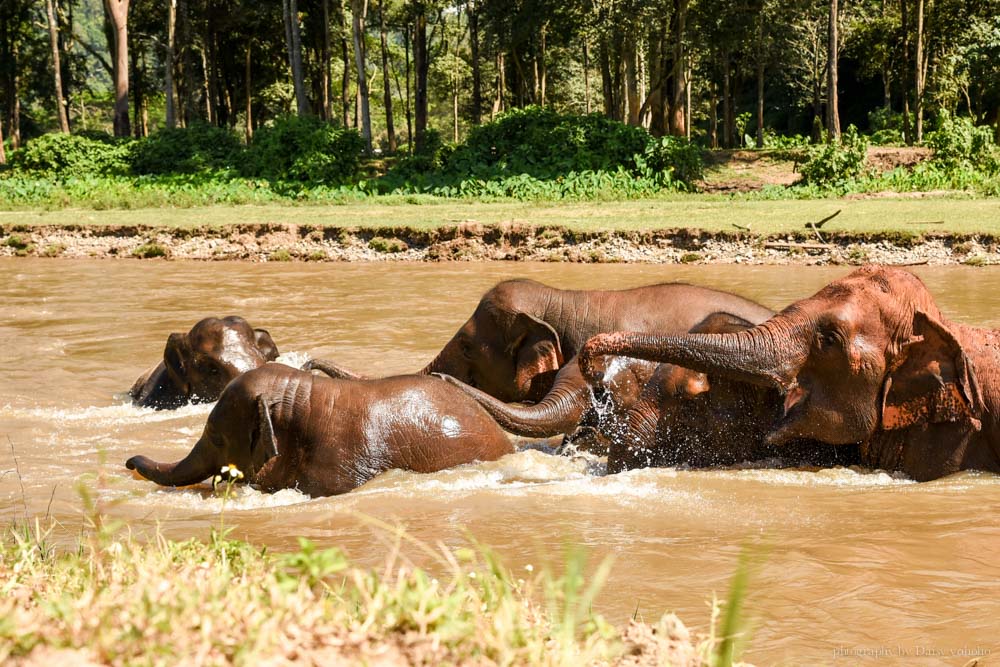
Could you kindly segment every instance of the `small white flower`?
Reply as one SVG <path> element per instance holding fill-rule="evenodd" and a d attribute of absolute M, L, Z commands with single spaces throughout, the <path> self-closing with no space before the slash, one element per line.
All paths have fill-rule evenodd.
<path fill-rule="evenodd" d="M 534 569 L 533 565 L 529 563 L 524 566 L 524 569 L 529 572 L 532 572 Z"/>
<path fill-rule="evenodd" d="M 477 575 L 476 574 L 475 572 L 470 572 L 468 575 L 469 578 L 474 579 L 475 579 Z"/>

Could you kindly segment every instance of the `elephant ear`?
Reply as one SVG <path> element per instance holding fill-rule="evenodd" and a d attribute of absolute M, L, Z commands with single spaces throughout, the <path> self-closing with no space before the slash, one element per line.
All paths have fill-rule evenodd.
<path fill-rule="evenodd" d="M 263 396 L 257 396 L 257 424 L 251 437 L 250 452 L 251 469 L 249 479 L 253 479 L 258 476 L 268 462 L 279 455 L 277 444 L 269 408 Z"/>
<path fill-rule="evenodd" d="M 964 423 L 976 430 L 981 429 L 980 417 L 984 410 L 982 395 L 971 361 L 954 335 L 944 324 L 921 311 L 914 315 L 913 336 L 904 346 L 899 358 L 891 367 L 884 387 L 881 414 L 882 428 L 888 430 L 904 429 L 917 424 Z"/>
<path fill-rule="evenodd" d="M 172 333 L 169 337 L 164 352 L 164 363 L 168 376 L 182 394 L 190 396 L 190 385 L 188 375 L 189 365 L 192 353 L 188 335 L 180 333 Z"/>
<path fill-rule="evenodd" d="M 258 349 L 266 361 L 273 361 L 280 355 L 277 347 L 267 330 L 263 329 L 254 329 L 256 342 Z"/>
<path fill-rule="evenodd" d="M 553 382 L 555 375 L 564 362 L 559 336 L 551 326 L 542 320 L 524 312 L 518 312 L 513 323 L 507 354 L 513 359 L 515 370 L 515 386 L 518 394 L 526 400 L 539 401 L 547 393 Z"/>

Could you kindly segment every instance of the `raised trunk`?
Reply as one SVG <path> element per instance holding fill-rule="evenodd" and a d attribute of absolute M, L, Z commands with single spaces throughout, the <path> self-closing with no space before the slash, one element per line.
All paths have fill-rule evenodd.
<path fill-rule="evenodd" d="M 389 153 L 396 153 L 397 145 L 393 117 L 393 103 L 391 90 L 388 46 L 387 41 L 388 37 L 385 19 L 385 0 L 380 0 L 379 9 L 381 58 L 382 62 L 383 88 L 383 101 L 385 110 L 387 139 L 387 146 Z"/>
<path fill-rule="evenodd" d="M 534 405 L 507 404 L 482 391 L 451 378 L 446 378 L 450 383 L 458 387 L 475 400 L 492 416 L 503 429 L 518 436 L 535 438 L 550 437 L 571 432 L 577 427 L 584 412 L 591 405 L 591 394 L 589 388 L 575 369 L 568 369 L 562 373 L 543 400 Z"/>
<path fill-rule="evenodd" d="M 678 336 L 659 336 L 626 332 L 600 335 L 590 339 L 579 356 L 580 370 L 589 382 L 598 381 L 601 373 L 594 364 L 593 358 L 604 355 L 619 355 L 663 363 L 671 363 L 700 372 L 718 374 L 739 381 L 786 390 L 794 384 L 796 372 L 808 352 L 808 333 L 783 320 L 775 318 L 750 330 L 723 334 L 690 334 Z"/>
<path fill-rule="evenodd" d="M 53 60 L 54 82 L 58 118 L 61 132 L 66 133 L 70 132 L 66 103 L 63 92 L 59 43 L 59 34 L 53 0 L 46 0 L 46 10 Z"/>
<path fill-rule="evenodd" d="M 206 479 L 216 472 L 224 462 L 212 457 L 213 447 L 201 438 L 188 455 L 183 459 L 174 463 L 162 463 L 156 462 L 144 456 L 136 456 L 129 459 L 126 463 L 126 468 L 136 471 L 145 478 L 163 486 L 185 486 L 198 483 Z"/>
<path fill-rule="evenodd" d="M 346 379 L 357 380 L 368 379 L 368 377 L 354 372 L 338 365 L 330 361 L 322 359 L 311 359 L 302 366 L 302 370 L 308 371 L 313 370 L 317 370 L 322 372 L 328 376 L 335 379 Z M 418 374 L 429 374 L 422 371 Z"/>
<path fill-rule="evenodd" d="M 368 84 L 367 79 L 365 37 L 365 25 L 367 13 L 367 0 L 352 0 L 352 29 L 358 86 L 358 95 L 360 111 L 361 131 L 366 153 L 371 154 L 372 150 L 372 138 Z"/>
<path fill-rule="evenodd" d="M 177 0 L 168 0 L 168 23 L 166 53 L 164 66 L 165 70 L 165 83 L 164 87 L 166 110 L 165 124 L 168 129 L 176 128 L 176 115 L 173 78 Z"/>
<path fill-rule="evenodd" d="M 105 5 L 112 22 L 114 33 L 115 56 L 114 65 L 115 93 L 114 116 L 113 124 L 115 137 L 126 137 L 130 136 L 129 111 L 129 68 L 128 45 L 128 20 L 129 0 L 105 0 Z"/>

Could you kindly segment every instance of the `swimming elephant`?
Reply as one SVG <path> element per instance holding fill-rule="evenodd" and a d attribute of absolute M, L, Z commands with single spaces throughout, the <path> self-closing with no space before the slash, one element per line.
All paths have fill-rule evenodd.
<path fill-rule="evenodd" d="M 173 409 L 189 403 L 211 402 L 216 400 L 229 382 L 241 374 L 276 359 L 280 353 L 267 330 L 253 328 L 243 317 L 231 316 L 221 319 L 213 317 L 203 319 L 194 325 L 188 333 L 172 333 L 168 338 L 161 362 L 154 368 L 141 376 L 129 390 L 134 405 L 159 409 Z"/>
<path fill-rule="evenodd" d="M 948 322 L 924 285 L 915 275 L 893 267 L 866 266 L 830 284 L 811 297 L 795 303 L 763 324 L 735 333 L 662 336 L 623 332 L 599 335 L 586 343 L 579 360 L 583 376 L 599 383 L 601 372 L 593 363 L 600 355 L 613 354 L 677 364 L 702 372 L 773 388 L 783 393 L 782 411 L 766 436 L 768 442 L 779 445 L 801 437 L 835 445 L 859 443 L 864 465 L 903 472 L 921 482 L 966 469 L 1000 472 L 1000 332 Z"/>
<path fill-rule="evenodd" d="M 627 329 L 651 332 L 685 333 L 714 312 L 726 312 L 756 324 L 767 319 L 773 312 L 759 304 L 727 292 L 680 283 L 666 283 L 622 290 L 561 290 L 530 280 L 507 280 L 486 291 L 472 315 L 433 360 L 418 373 L 446 374 L 503 402 L 540 402 L 532 414 L 543 427 L 532 433 L 533 438 L 572 432 L 589 402 L 576 401 L 575 396 L 590 392 L 575 368 L 575 356 L 588 338 L 598 333 Z M 309 366 L 342 377 L 360 377 L 330 363 L 316 359 Z M 574 397 L 568 404 L 564 396 Z"/>
<path fill-rule="evenodd" d="M 268 492 L 293 487 L 311 496 L 335 495 L 354 489 L 384 471 L 395 468 L 427 473 L 475 461 L 494 460 L 514 450 L 509 438 L 476 403 L 441 379 L 423 376 L 401 376 L 375 380 L 344 380 L 315 375 L 279 364 L 269 364 L 243 374 L 226 387 L 208 418 L 202 435 L 186 458 L 172 464 L 157 463 L 141 455 L 128 459 L 126 467 L 163 486 L 192 485 L 218 473 L 222 467 L 232 464 L 245 474 L 245 480 Z"/>

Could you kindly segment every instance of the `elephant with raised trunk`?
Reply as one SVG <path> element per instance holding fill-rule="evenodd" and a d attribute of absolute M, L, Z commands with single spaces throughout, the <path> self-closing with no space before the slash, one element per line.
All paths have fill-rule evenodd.
<path fill-rule="evenodd" d="M 198 483 L 218 473 L 222 467 L 232 464 L 245 474 L 245 480 L 268 492 L 292 487 L 312 496 L 336 495 L 354 489 L 384 471 L 395 468 L 426 473 L 476 461 L 494 460 L 513 451 L 512 443 L 498 425 L 473 401 L 440 379 L 422 376 L 403 376 L 364 381 L 331 379 L 277 364 L 269 364 L 243 374 L 227 386 L 210 414 L 202 435 L 186 458 L 174 463 L 157 463 L 141 455 L 128 459 L 126 467 L 163 486 L 182 486 Z"/>
<path fill-rule="evenodd" d="M 578 400 L 581 394 L 590 392 L 576 368 L 575 357 L 588 338 L 602 332 L 626 330 L 675 333 L 687 332 L 714 312 L 726 312 L 755 324 L 766 320 L 773 312 L 756 303 L 727 292 L 679 283 L 667 283 L 622 290 L 561 290 L 530 280 L 511 280 L 498 283 L 481 298 L 475 312 L 420 374 L 446 374 L 501 401 L 538 403 L 530 416 L 540 426 L 532 431 L 526 426 L 526 434 L 539 437 L 569 433 L 575 428 L 589 403 Z M 315 359 L 310 366 L 339 377 L 359 377 L 330 363 Z"/>
<path fill-rule="evenodd" d="M 921 482 L 966 469 L 1000 472 L 1000 332 L 951 323 L 942 314 L 920 279 L 901 269 L 868 265 L 830 284 L 811 297 L 795 303 L 761 325 L 736 333 L 671 335 L 625 332 L 597 335 L 586 344 L 578 359 L 585 378 L 598 384 L 602 373 L 595 360 L 604 355 L 621 355 L 674 364 L 702 372 L 776 389 L 784 395 L 780 414 L 769 430 L 766 441 L 778 445 L 803 437 L 834 445 L 858 443 L 864 465 L 903 472 Z"/>
<path fill-rule="evenodd" d="M 135 405 L 160 409 L 174 409 L 186 404 L 216 401 L 229 382 L 238 376 L 277 358 L 280 352 L 266 330 L 253 328 L 243 317 L 230 316 L 222 319 L 213 317 L 202 319 L 186 333 L 172 333 L 168 338 L 161 363 L 138 378 L 128 393 Z"/>

